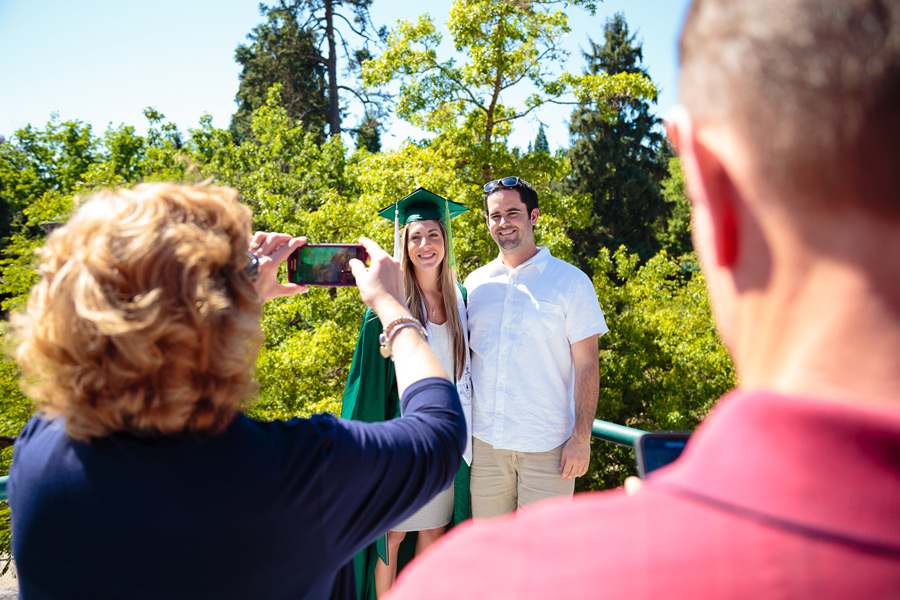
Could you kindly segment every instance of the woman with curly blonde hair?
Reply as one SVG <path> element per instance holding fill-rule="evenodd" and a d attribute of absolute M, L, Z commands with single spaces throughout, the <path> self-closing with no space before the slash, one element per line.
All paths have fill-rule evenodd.
<path fill-rule="evenodd" d="M 252 214 L 229 188 L 144 184 L 128 190 L 101 193 L 87 200 L 39 251 L 41 276 L 24 311 L 13 318 L 24 388 L 41 410 L 18 435 L 8 488 L 21 597 L 128 597 L 309 598 L 353 596 L 352 555 L 388 526 L 412 512 L 451 481 L 457 469 L 466 429 L 456 393 L 420 332 L 414 322 L 402 300 L 400 267 L 373 242 L 363 240 L 372 259 L 370 268 L 357 261 L 352 266 L 362 297 L 387 327 L 387 346 L 394 358 L 406 410 L 418 417 L 395 425 L 347 423 L 328 415 L 282 422 L 257 422 L 239 411 L 255 394 L 252 370 L 262 337 L 258 321 L 264 301 L 305 291 L 305 286 L 277 283 L 278 266 L 306 240 L 281 233 L 250 232 Z M 385 480 L 403 481 L 394 495 L 381 492 Z M 347 481 L 353 481 L 354 494 L 346 494 Z"/>

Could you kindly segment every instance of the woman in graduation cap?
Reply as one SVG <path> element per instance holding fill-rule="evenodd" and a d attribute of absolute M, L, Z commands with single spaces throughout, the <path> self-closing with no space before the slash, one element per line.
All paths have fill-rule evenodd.
<path fill-rule="evenodd" d="M 466 207 L 420 188 L 395 204 L 381 211 L 378 215 L 395 221 L 395 257 L 399 259 L 403 273 L 406 304 L 412 315 L 426 325 L 429 344 L 450 376 L 456 383 L 467 422 L 467 445 L 463 455 L 464 461 L 453 486 L 446 489 L 372 545 L 357 554 L 354 560 L 359 600 L 376 598 L 386 592 L 394 582 L 398 567 L 423 551 L 443 533 L 449 524 L 469 518 L 468 466 L 471 461 L 471 390 L 468 354 L 465 290 L 456 280 L 450 220 L 466 211 Z M 389 420 L 400 416 L 393 364 L 379 353 L 379 335 L 382 329 L 377 317 L 369 309 L 365 314 L 343 398 L 342 417 L 371 422 Z"/>

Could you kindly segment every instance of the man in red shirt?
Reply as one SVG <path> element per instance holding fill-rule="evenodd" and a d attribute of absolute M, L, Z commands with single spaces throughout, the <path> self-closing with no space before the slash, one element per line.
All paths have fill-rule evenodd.
<path fill-rule="evenodd" d="M 463 526 L 402 573 L 391 599 L 495 598 L 900 598 L 900 184 L 900 0 L 694 0 L 681 33 L 681 105 L 667 125 L 680 154 L 693 207 L 693 233 L 720 333 L 736 363 L 741 387 L 728 395 L 696 432 L 681 459 L 651 476 L 634 496 L 620 491 L 579 495 L 571 502 L 545 501 L 509 517 Z"/>

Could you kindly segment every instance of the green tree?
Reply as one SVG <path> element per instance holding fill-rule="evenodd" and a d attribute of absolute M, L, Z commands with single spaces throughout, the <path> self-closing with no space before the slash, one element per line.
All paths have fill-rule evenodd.
<path fill-rule="evenodd" d="M 645 430 L 694 430 L 720 396 L 735 385 L 735 375 L 729 355 L 717 336 L 707 299 L 704 276 L 693 264 L 661 252 L 642 265 L 637 254 L 629 254 L 622 246 L 613 256 L 605 247 L 591 263 L 595 288 L 605 312 L 610 331 L 600 338 L 600 388 L 597 418 Z M 577 482 L 578 490 L 619 487 L 626 476 L 636 474 L 633 450 L 595 439 L 592 445 L 591 471 Z"/>
<path fill-rule="evenodd" d="M 381 150 L 380 125 L 376 119 L 372 115 L 366 114 L 358 127 L 356 137 L 356 149 L 363 148 L 372 153 L 377 153 Z"/>
<path fill-rule="evenodd" d="M 8 245 L 10 236 L 22 227 L 22 211 L 34 199 L 47 194 L 69 194 L 75 191 L 89 168 L 96 160 L 96 141 L 91 132 L 90 126 L 77 121 L 60 122 L 54 113 L 45 130 L 38 130 L 30 125 L 17 131 L 10 139 L 0 144 L 0 225 L 0 249 Z M 37 223 L 30 233 L 34 236 L 43 235 Z"/>
<path fill-rule="evenodd" d="M 314 33 L 302 28 L 297 21 L 296 11 L 279 8 L 268 8 L 261 5 L 260 10 L 266 21 L 256 26 L 248 36 L 252 44 L 238 46 L 235 52 L 235 59 L 242 67 L 239 87 L 236 98 L 238 109 L 232 117 L 230 131 L 236 140 L 245 140 L 250 131 L 252 113 L 266 102 L 268 89 L 275 83 L 281 84 L 281 98 L 287 114 L 299 121 L 307 131 L 323 133 L 328 109 L 324 66 L 313 57 L 318 54 Z"/>
<path fill-rule="evenodd" d="M 259 230 L 278 231 L 307 236 L 311 242 L 347 242 L 375 232 L 376 206 L 382 199 L 363 200 L 356 175 L 369 152 L 349 155 L 339 135 L 323 141 L 288 114 L 280 97 L 281 88 L 277 84 L 268 91 L 266 102 L 252 114 L 250 135 L 241 143 L 234 143 L 228 133 L 213 128 L 209 119 L 203 120 L 199 129 L 191 130 L 182 152 L 196 166 L 198 178 L 213 177 L 217 184 L 233 186 L 241 193 L 242 200 L 254 210 L 254 227 Z M 355 289 L 314 288 L 301 297 L 280 299 L 265 306 L 262 323 L 266 338 L 258 360 L 256 376 L 261 388 L 248 413 L 263 419 L 284 418 L 324 411 L 339 412 L 341 397 L 364 308 Z"/>
<path fill-rule="evenodd" d="M 545 133 L 543 124 L 541 124 L 533 144 L 533 148 L 534 152 L 538 152 L 549 153 L 549 144 Z"/>
<path fill-rule="evenodd" d="M 467 62 L 460 64 L 452 57 L 439 61 L 438 50 L 441 38 L 429 16 L 422 16 L 415 22 L 401 22 L 388 38 L 385 53 L 363 65 L 363 79 L 367 86 L 382 86 L 399 79 L 400 89 L 396 110 L 399 117 L 435 136 L 431 143 L 441 146 L 442 152 L 457 159 L 462 176 L 472 183 L 485 183 L 517 162 L 511 155 L 505 143 L 514 122 L 548 103 L 574 103 L 573 95 L 580 99 L 594 98 L 600 105 L 623 96 L 654 96 L 656 91 L 644 75 L 628 73 L 610 75 L 599 73 L 576 77 L 553 70 L 567 54 L 560 46 L 561 36 L 570 31 L 565 2 L 496 2 L 492 0 L 456 0 L 451 9 L 448 24 L 455 52 L 467 56 Z M 513 89 L 524 90 L 533 89 L 522 106 L 515 107 L 503 102 Z M 593 10 L 591 2 L 576 0 L 573 4 Z"/>
<path fill-rule="evenodd" d="M 593 221 L 589 227 L 570 229 L 570 234 L 577 248 L 576 263 L 584 269 L 601 247 L 614 249 L 623 244 L 632 252 L 636 252 L 645 260 L 660 249 L 656 230 L 665 228 L 668 208 L 660 191 L 660 182 L 666 175 L 669 152 L 659 119 L 651 111 L 651 102 L 655 103 L 655 95 L 648 100 L 640 98 L 619 98 L 616 103 L 618 110 L 614 118 L 610 118 L 592 102 L 586 102 L 572 113 L 570 129 L 573 143 L 570 152 L 574 191 L 591 195 Z M 611 75 L 625 73 L 647 76 L 642 65 L 642 47 L 629 30 L 623 15 L 617 14 L 604 25 L 604 42 L 601 46 L 592 41 L 590 50 L 583 54 L 588 61 L 587 74 L 605 73 Z"/>
<path fill-rule="evenodd" d="M 672 254 L 677 256 L 691 251 L 693 247 L 691 237 L 691 205 L 686 193 L 683 171 L 678 157 L 671 157 L 668 162 L 668 177 L 661 182 L 663 198 L 667 205 L 668 219 L 665 229 L 658 232 L 658 239 L 663 248 Z"/>
<path fill-rule="evenodd" d="M 242 83 L 247 92 L 243 95 L 250 101 L 239 114 L 245 133 L 249 114 L 264 102 L 268 88 L 277 82 L 282 84 L 282 98 L 290 116 L 309 121 L 311 131 L 327 122 L 330 135 L 335 136 L 342 132 L 342 100 L 348 97 L 361 104 L 368 121 L 360 126 L 371 128 L 383 116 L 382 103 L 385 96 L 378 92 L 344 84 L 339 81 L 339 55 L 343 55 L 349 74 L 357 73 L 362 62 L 371 58 L 371 45 L 378 44 L 385 34 L 384 28 L 377 31 L 368 15 L 372 0 L 280 0 L 274 7 L 260 6 L 261 12 L 269 21 L 258 26 L 250 36 L 254 43 L 249 47 L 239 46 L 235 58 L 245 66 Z M 354 36 L 363 45 L 352 48 L 351 41 Z M 353 133 L 358 132 L 358 127 L 347 130 Z M 243 102 L 240 91 L 238 101 Z"/>
<path fill-rule="evenodd" d="M 18 386 L 18 371 L 14 362 L 4 354 L 0 358 L 0 390 L 3 400 L 0 404 L 0 474 L 4 475 L 8 473 L 12 458 L 13 444 L 15 437 L 31 415 L 33 410 L 31 402 L 23 395 Z M 0 575 L 5 574 L 10 566 L 11 547 L 9 506 L 6 502 L 0 502 Z M 0 324 L 0 340 L 7 346 L 7 325 L 5 321 Z"/>

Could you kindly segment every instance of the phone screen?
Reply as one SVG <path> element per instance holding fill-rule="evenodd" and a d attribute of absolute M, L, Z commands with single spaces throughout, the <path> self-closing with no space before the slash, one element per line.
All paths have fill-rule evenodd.
<path fill-rule="evenodd" d="M 684 449 L 690 436 L 690 432 L 653 432 L 644 434 L 639 438 L 635 448 L 639 475 L 643 478 L 649 473 L 672 462 L 677 459 Z"/>
<path fill-rule="evenodd" d="M 365 262 L 368 254 L 360 244 L 307 244 L 294 251 L 288 259 L 288 280 L 292 283 L 325 286 L 352 286 L 356 285 L 349 266 L 350 259 L 355 258 Z"/>

